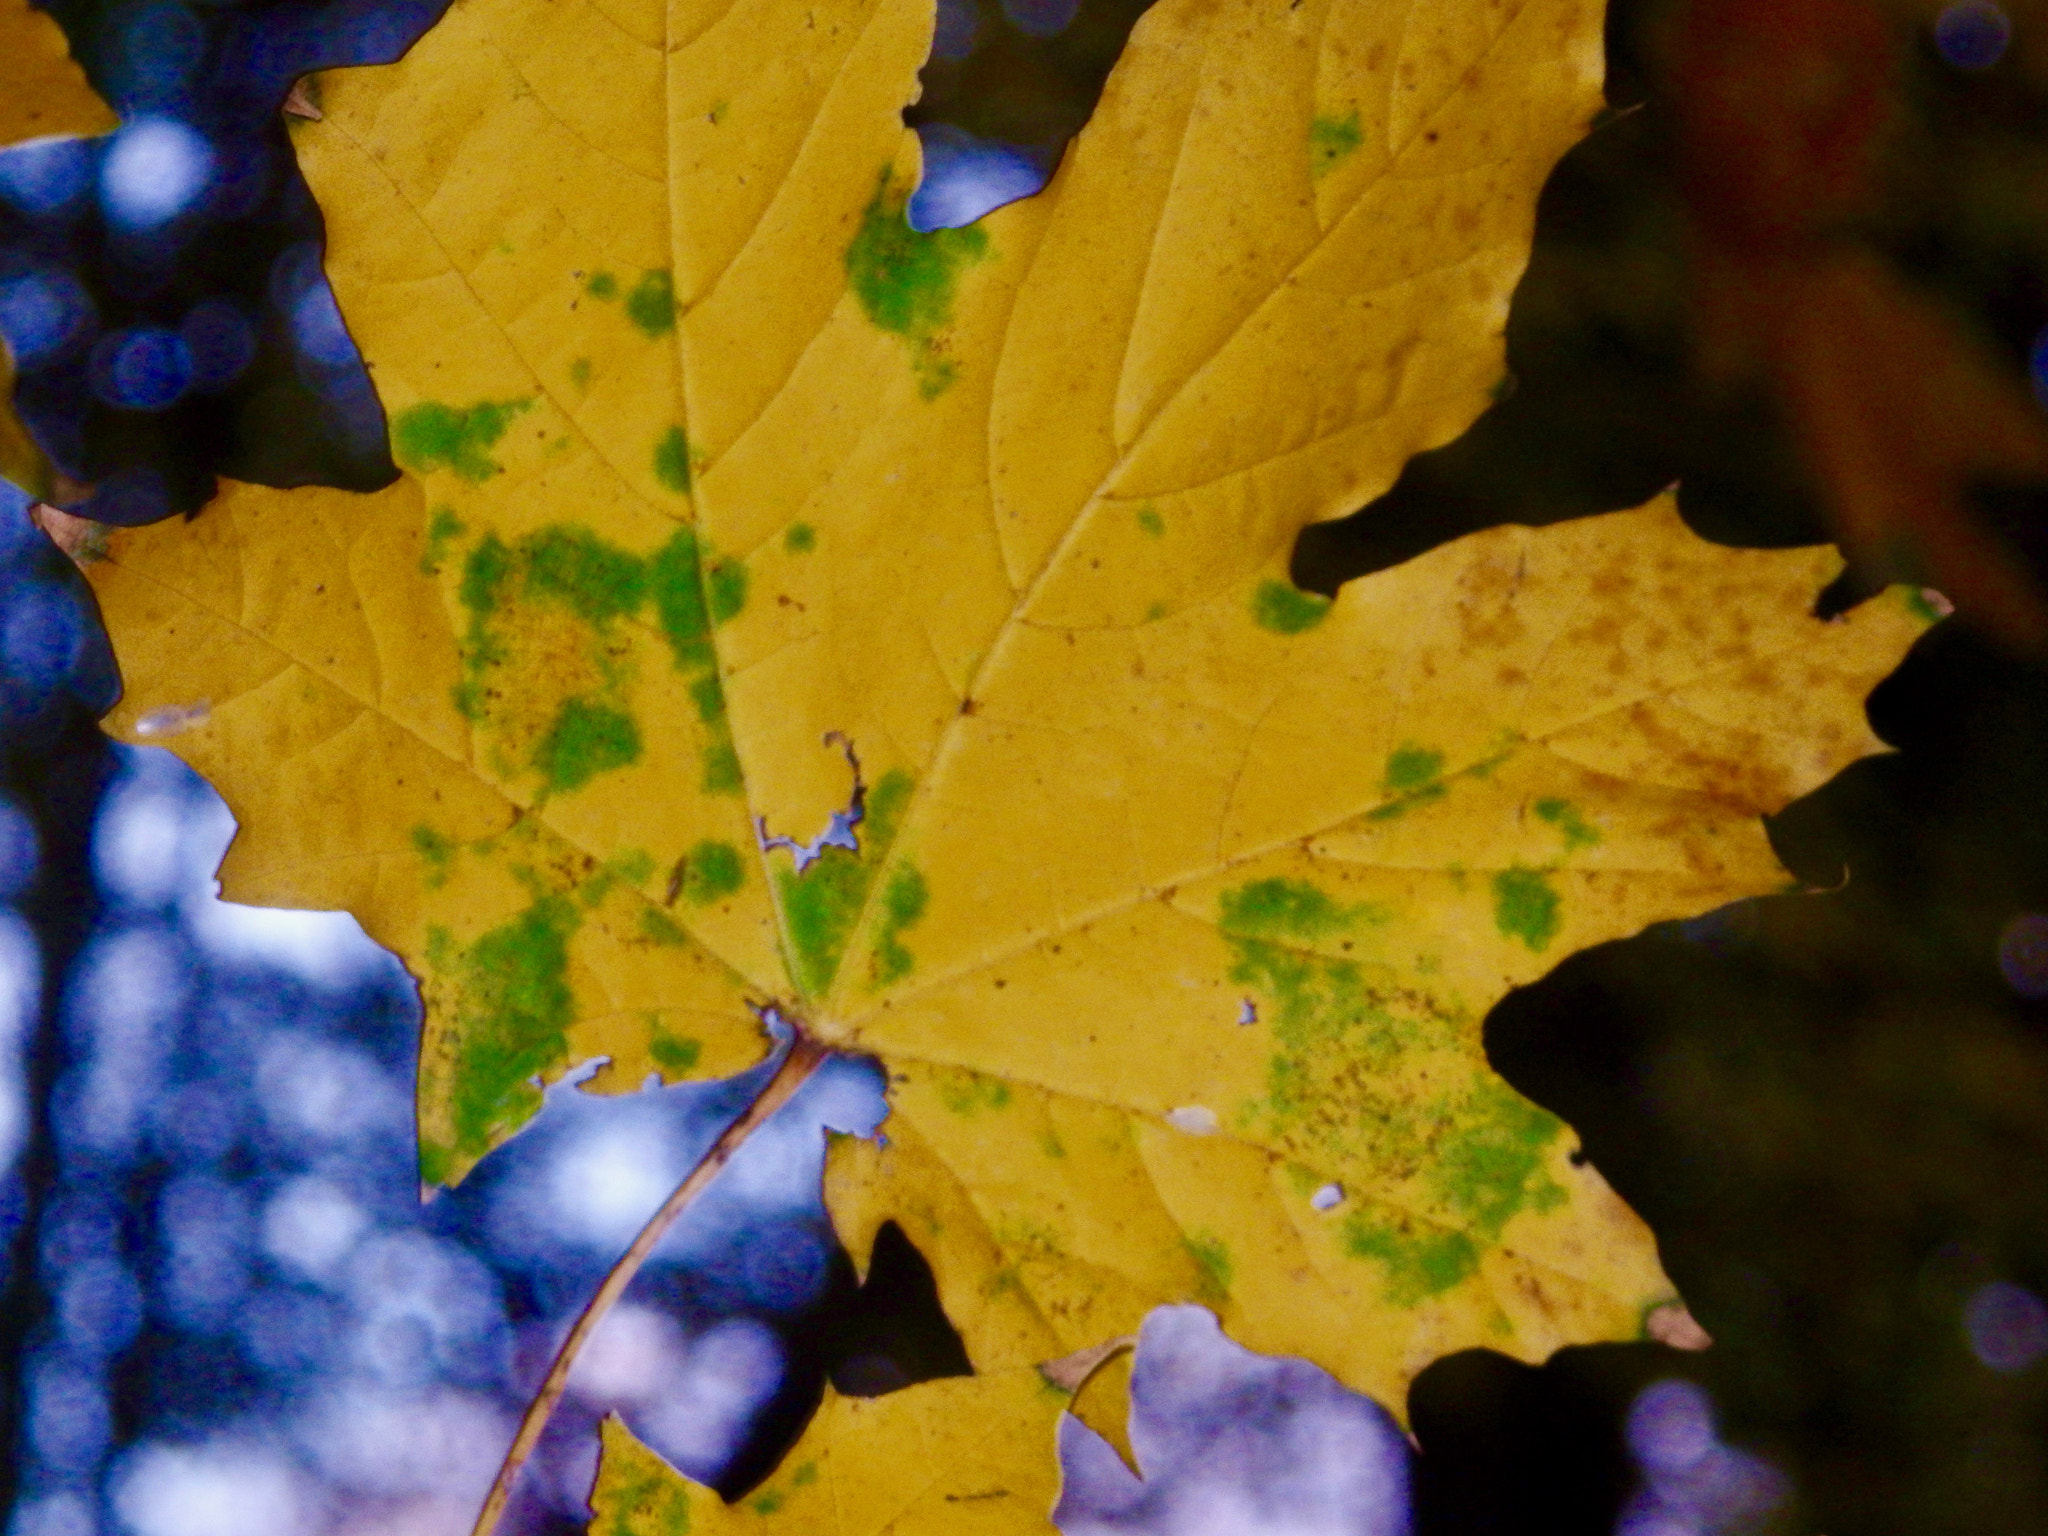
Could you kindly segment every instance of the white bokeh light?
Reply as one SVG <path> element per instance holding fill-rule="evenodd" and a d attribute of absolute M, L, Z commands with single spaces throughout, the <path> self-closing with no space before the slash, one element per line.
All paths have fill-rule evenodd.
<path fill-rule="evenodd" d="M 666 1314 L 650 1308 L 621 1304 L 609 1312 L 587 1341 L 572 1368 L 569 1389 L 601 1410 L 649 1400 L 679 1374 L 689 1348 L 679 1325 Z"/>
<path fill-rule="evenodd" d="M 547 1212 L 555 1237 L 594 1248 L 616 1249 L 631 1241 L 688 1171 L 654 1124 L 596 1127 L 567 1146 L 549 1171 Z"/>
<path fill-rule="evenodd" d="M 131 120 L 115 136 L 101 167 L 101 198 L 112 222 L 140 232 L 157 228 L 192 207 L 211 184 L 216 157 L 204 138 L 191 127 L 171 119 L 151 116 Z"/>
<path fill-rule="evenodd" d="M 342 912 L 254 907 L 209 900 L 189 913 L 195 936 L 211 950 L 226 959 L 275 965 L 314 985 L 336 991 L 363 979 L 373 967 L 383 963 L 383 953 L 367 938 L 356 919 Z"/>
<path fill-rule="evenodd" d="M 137 906 L 159 906 L 174 899 L 209 899 L 216 888 L 210 877 L 233 836 L 236 826 L 223 801 L 173 756 L 160 748 L 142 748 L 123 751 L 124 773 L 103 804 L 93 831 L 94 872 L 106 893 Z"/>
<path fill-rule="evenodd" d="M 28 1129 L 28 1109 L 23 1072 L 23 1051 L 30 1031 L 38 1019 L 42 980 L 40 952 L 30 927 L 11 912 L 0 915 L 0 1174 L 12 1169 L 24 1144 Z"/>
<path fill-rule="evenodd" d="M 355 1048 L 305 1035 L 286 1032 L 264 1043 L 256 1064 L 255 1083 L 265 1119 L 277 1132 L 298 1143 L 319 1146 L 341 1143 L 375 1129 L 404 1122 L 409 1108 L 386 1072 L 373 1058 Z"/>
<path fill-rule="evenodd" d="M 370 1224 L 369 1216 L 335 1184 L 316 1176 L 305 1176 L 288 1182 L 267 1202 L 261 1221 L 261 1240 L 264 1251 L 281 1266 L 317 1281 L 326 1280 L 353 1249 Z"/>
<path fill-rule="evenodd" d="M 430 1494 L 470 1503 L 471 1520 L 511 1440 L 515 1422 L 499 1408 L 474 1395 L 446 1389 L 416 1394 L 354 1384 L 321 1400 L 301 1421 L 296 1437 L 328 1481 L 355 1492 L 386 1496 Z"/>
<path fill-rule="evenodd" d="M 96 941 L 77 967 L 66 1003 L 89 1040 L 91 1053 L 71 1116 L 71 1132 L 82 1145 L 109 1151 L 129 1145 L 136 1133 L 141 1111 L 156 1089 L 166 1046 L 167 1024 L 183 1006 L 189 986 L 183 954 L 167 936 L 153 928 L 129 929 Z"/>
<path fill-rule="evenodd" d="M 262 1444 L 217 1441 L 199 1445 L 147 1442 L 128 1458 L 117 1476 L 113 1502 L 116 1512 L 135 1536 L 305 1536 L 316 1528 L 318 1511 L 302 1474 L 279 1452 Z"/>
<path fill-rule="evenodd" d="M 728 1463 L 762 1406 L 780 1385 L 785 1367 L 781 1344 L 772 1330 L 750 1319 L 730 1319 L 693 1338 L 681 1364 L 655 1399 L 623 1409 L 629 1424 L 643 1440 L 683 1473 L 708 1482 Z"/>

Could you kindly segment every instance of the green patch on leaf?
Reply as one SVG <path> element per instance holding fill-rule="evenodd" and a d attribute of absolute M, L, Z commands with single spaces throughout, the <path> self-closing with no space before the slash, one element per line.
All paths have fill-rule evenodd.
<path fill-rule="evenodd" d="M 943 391 L 953 379 L 956 365 L 943 356 L 937 343 L 941 332 L 951 323 L 960 270 L 987 257 L 987 234 L 980 226 L 920 232 L 911 228 L 904 213 L 909 189 L 897 186 L 887 166 L 843 260 L 852 290 L 869 322 L 910 342 L 920 391 L 929 400 Z"/>
<path fill-rule="evenodd" d="M 701 722 L 711 724 L 723 719 L 727 712 L 722 688 L 716 673 L 707 673 L 692 682 L 689 686 L 692 701 Z"/>
<path fill-rule="evenodd" d="M 561 895 L 539 897 L 523 914 L 481 936 L 458 953 L 444 929 L 430 935 L 429 961 L 452 982 L 460 1042 L 450 1100 L 455 1155 L 471 1159 L 483 1154 L 495 1132 L 512 1129 L 536 1108 L 540 1096 L 528 1081 L 562 1062 L 567 1052 L 566 1032 L 573 1018 L 573 999 L 567 979 L 569 941 L 580 921 L 578 906 Z"/>
<path fill-rule="evenodd" d="M 1937 606 L 1936 595 L 1929 589 L 1921 587 L 1908 587 L 1903 590 L 1903 600 L 1908 612 L 1923 623 L 1931 625 L 1948 616 L 1953 610 Z"/>
<path fill-rule="evenodd" d="M 777 867 L 775 883 L 792 957 L 791 971 L 801 992 L 812 998 L 824 994 L 836 974 L 847 941 L 867 899 L 875 874 L 898 830 L 915 782 L 905 770 L 892 769 L 868 791 L 857 854 L 830 847 L 799 876 L 788 866 Z"/>
<path fill-rule="evenodd" d="M 454 840 L 423 824 L 412 828 L 411 839 L 426 866 L 426 884 L 429 889 L 437 889 L 444 885 L 451 871 L 456 849 Z"/>
<path fill-rule="evenodd" d="M 687 937 L 683 929 L 671 918 L 658 908 L 649 906 L 641 908 L 639 923 L 642 936 L 661 947 L 681 947 L 687 943 Z"/>
<path fill-rule="evenodd" d="M 679 1037 L 657 1029 L 651 1036 L 648 1048 L 650 1057 L 666 1076 L 680 1077 L 694 1070 L 702 1054 L 701 1043 L 693 1038 Z"/>
<path fill-rule="evenodd" d="M 700 674 L 689 685 L 701 719 L 713 729 L 713 739 L 703 748 L 701 785 L 706 793 L 732 796 L 744 788 L 739 760 L 726 722 L 722 687 L 716 673 L 716 656 L 711 637 L 713 622 L 724 623 L 745 604 L 748 571 L 742 562 L 712 560 L 706 569 L 706 553 L 691 530 L 683 527 L 650 559 L 649 581 L 657 622 L 669 645 L 678 671 Z"/>
<path fill-rule="evenodd" d="M 1356 152 L 1363 143 L 1362 123 L 1356 108 L 1341 117 L 1319 115 L 1312 121 L 1309 137 L 1312 176 L 1320 177 Z"/>
<path fill-rule="evenodd" d="M 785 551 L 792 554 L 808 554 L 816 548 L 817 535 L 815 528 L 807 522 L 798 522 L 789 526 L 784 535 L 783 544 Z"/>
<path fill-rule="evenodd" d="M 705 906 L 738 893 L 744 882 L 744 865 L 740 851 L 728 842 L 707 839 L 696 844 L 685 857 L 680 892 L 694 906 Z"/>
<path fill-rule="evenodd" d="M 1440 778 L 1446 760 L 1442 752 L 1412 744 L 1406 744 L 1394 750 L 1388 757 L 1383 780 L 1386 790 L 1393 794 L 1409 794 L 1423 788 Z"/>
<path fill-rule="evenodd" d="M 467 557 L 458 596 L 474 622 L 488 619 L 494 616 L 502 600 L 506 583 L 513 571 L 514 563 L 511 551 L 492 533 L 485 536 Z"/>
<path fill-rule="evenodd" d="M 592 363 L 588 357 L 573 360 L 569 369 L 569 376 L 572 386 L 580 393 L 587 392 L 592 374 Z"/>
<path fill-rule="evenodd" d="M 607 301 L 615 299 L 619 291 L 617 279 L 611 272 L 601 270 L 591 274 L 585 282 L 585 291 L 594 298 Z"/>
<path fill-rule="evenodd" d="M 1261 584 L 1254 593 L 1251 608 L 1255 623 L 1272 632 L 1288 635 L 1304 633 L 1320 624 L 1333 605 L 1330 599 L 1315 593 L 1304 592 L 1288 583 L 1269 579 Z"/>
<path fill-rule="evenodd" d="M 1183 1239 L 1186 1251 L 1196 1264 L 1200 1299 L 1213 1305 L 1227 1301 L 1234 1273 L 1234 1267 L 1227 1246 L 1221 1239 L 1209 1234 L 1190 1234 Z"/>
<path fill-rule="evenodd" d="M 1567 851 L 1575 851 L 1600 844 L 1602 838 L 1599 830 L 1586 821 L 1574 805 L 1560 798 L 1546 797 L 1536 801 L 1533 808 L 1538 818 L 1555 827 L 1563 837 Z"/>
<path fill-rule="evenodd" d="M 1147 504 L 1136 512 L 1136 520 L 1140 529 L 1149 536 L 1155 538 L 1162 537 L 1165 531 L 1164 520 L 1154 506 Z"/>
<path fill-rule="evenodd" d="M 1346 934 L 1383 917 L 1371 904 L 1342 907 L 1316 886 L 1303 881 L 1271 877 L 1224 892 L 1219 899 L 1219 926 L 1228 936 L 1271 939 L 1287 942 L 1313 943 Z"/>
<path fill-rule="evenodd" d="M 1306 1169 L 1362 1165 L 1382 1171 L 1388 1183 L 1406 1183 L 1420 1170 L 1420 1210 L 1438 1227 L 1449 1227 L 1478 1243 L 1491 1242 L 1516 1211 L 1548 1208 L 1564 1197 L 1545 1172 L 1545 1155 L 1559 1124 L 1484 1071 L 1466 1015 L 1409 985 L 1394 970 L 1346 955 L 1308 952 L 1368 931 L 1384 915 L 1369 906 L 1347 909 L 1305 882 L 1267 880 L 1225 894 L 1219 925 L 1234 954 L 1228 980 L 1251 995 L 1273 1042 L 1265 1093 L 1239 1111 L 1241 1120 Z M 1413 1243 L 1387 1260 L 1412 1278 L 1399 1282 L 1413 1291 L 1421 1274 L 1448 1274 L 1454 1248 L 1417 1250 Z M 1446 1053 L 1470 1059 L 1473 1072 L 1443 1071 Z"/>
<path fill-rule="evenodd" d="M 565 713 L 542 742 L 519 748 L 520 759 L 540 768 L 551 790 L 576 787 L 593 773 L 633 760 L 638 751 L 637 734 L 624 714 L 625 688 L 633 669 L 629 654 L 612 635 L 613 625 L 644 610 L 651 594 L 665 622 L 678 590 L 702 612 L 693 543 L 685 532 L 681 561 L 672 558 L 673 545 L 649 558 L 615 545 L 583 525 L 557 524 L 527 534 L 510 547 L 494 533 L 486 533 L 468 554 L 458 594 L 470 617 L 462 647 L 464 678 L 454 691 L 456 705 L 469 720 L 481 722 L 494 693 L 491 674 L 512 659 L 518 639 L 526 632 L 517 609 L 523 604 L 545 604 L 565 609 L 587 624 L 586 659 L 597 686 L 582 685 L 587 697 L 563 706 Z M 708 637 L 700 648 L 702 666 L 711 664 Z"/>
<path fill-rule="evenodd" d="M 430 576 L 437 575 L 445 559 L 448 544 L 466 530 L 463 521 L 447 505 L 433 509 L 426 531 L 426 542 L 419 564 L 422 574 Z"/>
<path fill-rule="evenodd" d="M 651 561 L 650 581 L 657 621 L 670 646 L 677 668 L 686 671 L 714 665 L 715 657 L 710 640 L 710 625 L 703 592 L 697 541 L 693 532 L 687 528 L 678 530 Z"/>
<path fill-rule="evenodd" d="M 532 406 L 532 398 L 496 402 L 481 402 L 463 409 L 436 402 L 422 402 L 403 411 L 392 421 L 392 451 L 401 464 L 419 474 L 446 468 L 470 483 L 478 483 L 499 472 L 501 467 L 487 452 L 501 439 L 512 419 Z"/>
<path fill-rule="evenodd" d="M 611 1518 L 602 1536 L 645 1536 L 658 1531 L 663 1536 L 686 1536 L 690 1529 L 690 1506 L 687 1486 L 658 1470 L 649 1470 L 623 1483 L 609 1504 Z"/>
<path fill-rule="evenodd" d="M 700 785 L 705 793 L 724 796 L 739 795 L 744 789 L 743 770 L 735 747 L 729 739 L 705 747 L 702 756 Z"/>
<path fill-rule="evenodd" d="M 891 876 L 883 895 L 883 920 L 872 958 L 872 977 L 875 987 L 887 986 L 911 974 L 915 967 L 915 956 L 900 943 L 901 934 L 920 920 L 927 906 L 928 892 L 925 880 L 916 868 L 906 863 Z"/>
<path fill-rule="evenodd" d="M 749 587 L 749 574 L 743 562 L 731 559 L 713 561 L 707 573 L 707 590 L 710 615 L 714 624 L 723 625 L 739 614 L 744 608 Z"/>
<path fill-rule="evenodd" d="M 652 857 L 645 849 L 631 848 L 615 854 L 601 866 L 597 876 L 587 883 L 586 890 L 602 885 L 600 897 L 609 891 L 613 884 L 622 882 L 629 886 L 642 886 L 651 878 L 655 867 Z"/>
<path fill-rule="evenodd" d="M 653 470 L 658 483 L 677 495 L 690 495 L 693 485 L 693 469 L 690 446 L 682 429 L 671 425 L 655 444 L 652 460 Z"/>
<path fill-rule="evenodd" d="M 524 561 L 529 594 L 558 601 L 596 625 L 636 612 L 645 599 L 648 584 L 647 561 L 599 538 L 587 528 L 558 526 L 538 531 L 521 541 L 519 551 Z"/>
<path fill-rule="evenodd" d="M 1354 1258 L 1376 1261 L 1382 1269 L 1385 1298 L 1394 1306 L 1407 1308 L 1452 1288 L 1478 1271 L 1479 1251 L 1472 1238 L 1463 1231 L 1438 1227 L 1410 1217 L 1394 1218 L 1360 1212 L 1346 1220 L 1343 1237 L 1346 1251 Z"/>
<path fill-rule="evenodd" d="M 942 1105 L 951 1113 L 970 1118 L 985 1110 L 996 1111 L 1006 1110 L 1012 1102 L 1011 1088 L 1002 1079 L 961 1069 L 952 1069 L 935 1074 L 934 1085 Z"/>
<path fill-rule="evenodd" d="M 506 658 L 503 643 L 491 631 L 490 625 L 504 601 L 506 588 L 515 568 L 512 552 L 493 534 L 486 534 L 466 558 L 458 598 L 470 616 L 462 649 L 464 677 L 452 690 L 455 707 L 468 719 L 474 722 L 482 717 L 484 674 Z"/>
<path fill-rule="evenodd" d="M 1519 867 L 1499 872 L 1493 879 L 1494 912 L 1497 928 L 1504 937 L 1518 939 L 1532 952 L 1542 952 L 1555 936 L 1560 925 L 1560 899 L 1544 871 Z"/>
<path fill-rule="evenodd" d="M 666 268 L 646 271 L 626 298 L 624 307 L 628 320 L 649 339 L 658 339 L 673 332 L 678 314 L 671 274 Z"/>
<path fill-rule="evenodd" d="M 1407 743 L 1389 754 L 1383 777 L 1384 790 L 1393 798 L 1367 813 L 1367 820 L 1380 821 L 1396 819 L 1412 809 L 1441 798 L 1448 792 L 1441 777 L 1445 760 L 1442 752 Z"/>
<path fill-rule="evenodd" d="M 453 1147 L 434 1141 L 423 1141 L 420 1145 L 418 1155 L 420 1177 L 423 1187 L 447 1186 L 453 1177 L 455 1158 Z"/>
<path fill-rule="evenodd" d="M 1544 1213 L 1564 1202 L 1567 1193 L 1543 1170 L 1547 1151 L 1563 1128 L 1562 1122 L 1490 1074 L 1482 1074 L 1456 1110 L 1460 1131 L 1442 1139 L 1430 1179 L 1445 1192 L 1450 1207 L 1490 1242 L 1514 1215 L 1526 1207 Z"/>
<path fill-rule="evenodd" d="M 534 751 L 533 766 L 541 773 L 548 793 L 573 792 L 601 773 L 621 769 L 637 761 L 642 750 L 638 728 L 628 715 L 608 705 L 579 697 L 564 700 L 555 720 Z"/>

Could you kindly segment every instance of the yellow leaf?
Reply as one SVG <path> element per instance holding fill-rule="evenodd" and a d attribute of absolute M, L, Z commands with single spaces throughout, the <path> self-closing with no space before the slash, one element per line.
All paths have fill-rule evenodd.
<path fill-rule="evenodd" d="M 114 115 L 86 82 L 56 21 L 21 0 L 0 0 L 0 149 L 23 140 L 49 136 L 109 132 L 115 125 Z M 4 345 L 0 345 L 0 475 L 40 496 L 49 494 L 50 466 L 12 410 L 14 369 Z"/>
<path fill-rule="evenodd" d="M 0 0 L 0 147 L 43 136 L 96 134 L 109 131 L 116 125 L 113 114 L 85 80 L 56 21 L 23 0 Z"/>
<path fill-rule="evenodd" d="M 1431 1358 L 1481 1342 L 1534 1359 L 1569 1341 L 1630 1336 L 1669 1293 L 1643 1226 L 1571 1152 L 1564 1129 L 1489 1074 L 1479 1043 L 1485 1010 L 1573 950 L 1784 883 L 1757 819 L 1874 747 L 1859 702 L 1921 624 L 1891 598 L 1832 625 L 1808 616 L 1831 554 L 1730 552 L 1692 539 L 1670 508 L 1471 538 L 1320 600 L 1283 579 L 1298 529 L 1362 503 L 1484 406 L 1541 179 L 1598 105 L 1598 5 L 1160 0 L 1048 190 L 964 230 L 915 235 L 901 218 L 918 155 L 900 123 L 932 25 L 919 0 L 470 1 L 392 69 L 331 76 L 324 121 L 290 129 L 327 213 L 335 287 L 389 408 L 402 482 L 375 497 L 233 488 L 194 526 L 124 532 L 93 576 L 127 669 L 121 729 L 154 707 L 209 697 L 210 723 L 171 743 L 220 786 L 245 828 L 222 874 L 237 900 L 347 907 L 422 975 L 429 1011 L 421 1116 L 435 1174 L 457 1175 L 526 1112 L 528 1076 L 603 1051 L 616 1077 L 732 1070 L 761 1050 L 746 1004 L 772 1000 L 834 1045 L 878 1053 L 892 1076 L 888 1148 L 839 1149 L 830 1204 L 853 1252 L 890 1216 L 924 1249 L 981 1377 L 830 1408 L 817 1425 L 864 1529 L 1042 1525 L 1049 1497 L 970 1508 L 956 1455 L 1050 1478 L 1051 1433 L 1029 1428 L 1035 1366 L 1129 1332 L 1160 1302 L 1202 1300 L 1251 1348 L 1306 1356 L 1390 1405 Z M 790 1461 L 787 1513 L 717 1516 L 806 1530 Z"/>
<path fill-rule="evenodd" d="M 1054 1442 L 1056 1421 L 1069 1398 L 1032 1369 L 1013 1369 L 939 1381 L 880 1398 L 847 1398 L 830 1391 L 804 1436 L 764 1484 L 733 1505 L 677 1477 L 615 1420 L 607 1420 L 591 1536 L 738 1536 L 758 1532 L 799 1531 L 842 1536 L 969 1536 L 1051 1528 L 1045 1519 L 1059 1491 Z"/>

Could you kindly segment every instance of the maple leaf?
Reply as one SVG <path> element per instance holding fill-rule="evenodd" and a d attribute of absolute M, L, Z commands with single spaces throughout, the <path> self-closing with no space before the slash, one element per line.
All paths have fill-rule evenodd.
<path fill-rule="evenodd" d="M 420 1108 L 428 1177 L 453 1180 L 531 1111 L 535 1077 L 605 1054 L 612 1084 L 751 1066 L 769 1001 L 833 1047 L 875 1053 L 891 1072 L 888 1142 L 834 1148 L 829 1205 L 852 1253 L 894 1218 L 925 1253 L 979 1375 L 868 1401 L 834 1397 L 748 1517 L 803 1526 L 806 1497 L 831 1500 L 843 1529 L 1032 1527 L 1051 1504 L 1050 1421 L 1069 1401 L 1036 1367 L 1131 1331 L 1158 1303 L 1201 1300 L 1250 1348 L 1305 1356 L 1386 1403 L 1432 1358 L 1480 1341 L 1534 1359 L 1571 1340 L 1634 1335 L 1669 1293 L 1645 1230 L 1544 1115 L 1487 1071 L 1479 1030 L 1490 1003 L 1574 949 L 1783 883 L 1757 819 L 1874 747 L 1857 706 L 1923 621 L 1894 598 L 1827 625 L 1808 614 L 1832 554 L 1729 552 L 1692 539 L 1666 504 L 1599 521 L 1480 535 L 1319 599 L 1283 579 L 1294 535 L 1384 489 L 1409 455 L 1459 433 L 1500 378 L 1502 324 L 1544 174 L 1598 106 L 1597 5 L 1161 3 L 1148 14 L 1048 190 L 965 229 L 914 234 L 901 216 L 918 164 L 902 115 L 930 40 L 931 10 L 910 0 L 585 9 L 484 0 L 455 9 L 398 67 L 323 79 L 321 120 L 290 128 L 329 221 L 333 285 L 389 409 L 401 481 L 373 495 L 231 487 L 195 525 L 123 531 L 93 573 L 130 685 L 115 727 L 204 696 L 211 714 L 171 744 L 219 785 L 245 828 L 221 874 L 236 900 L 350 909 L 421 976 L 428 1007 Z"/>

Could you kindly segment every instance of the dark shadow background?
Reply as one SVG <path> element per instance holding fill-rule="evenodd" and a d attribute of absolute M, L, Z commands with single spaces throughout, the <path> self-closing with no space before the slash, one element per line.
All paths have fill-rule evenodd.
<path fill-rule="evenodd" d="M 1622 1450 L 1621 1416 L 1641 1386 L 1666 1374 L 1694 1378 L 1714 1394 L 1729 1438 L 1769 1454 L 1799 1488 L 1782 1526 L 1831 1536 L 2048 1529 L 2048 1373 L 2031 1338 L 1997 1370 L 1974 1351 L 1965 1316 L 1973 1297 L 2048 1293 L 2048 1014 L 2016 918 L 2048 907 L 2048 676 L 1950 619 L 1931 630 L 1868 707 L 1893 756 L 1862 762 L 1770 823 L 1775 847 L 1813 894 L 1770 898 L 1583 953 L 1501 1003 L 1486 1022 L 1488 1056 L 1512 1085 L 1572 1123 L 1589 1158 L 1655 1230 L 1666 1268 L 1715 1345 L 1693 1356 L 1653 1344 L 1565 1351 L 1539 1371 L 1478 1350 L 1434 1365 L 1412 1389 L 1425 1531 L 1608 1532 L 1639 1473 Z M 1827 529 L 1784 423 L 1766 394 L 1716 395 L 1701 384 L 1687 308 L 1687 253 L 1670 103 L 1659 98 L 1644 51 L 1660 0 L 1615 0 L 1609 17 L 1609 113 L 1555 171 L 1542 197 L 1534 255 L 1508 321 L 1511 392 L 1457 442 L 1411 462 L 1389 494 L 1347 519 L 1306 531 L 1293 558 L 1297 582 L 1322 591 L 1482 527 L 1553 522 L 1636 505 L 1676 481 L 1681 513 L 1703 538 L 1757 548 L 1822 542 Z M 2015 69 L 1955 69 L 1926 35 L 1911 63 L 1899 184 L 1862 236 L 1913 283 L 1944 300 L 2023 380 L 2048 313 L 2041 190 L 2048 185 L 2048 99 Z M 2045 576 L 2041 487 L 1978 486 L 1974 503 Z M 1847 579 L 1817 598 L 1826 613 L 1866 595 Z"/>

